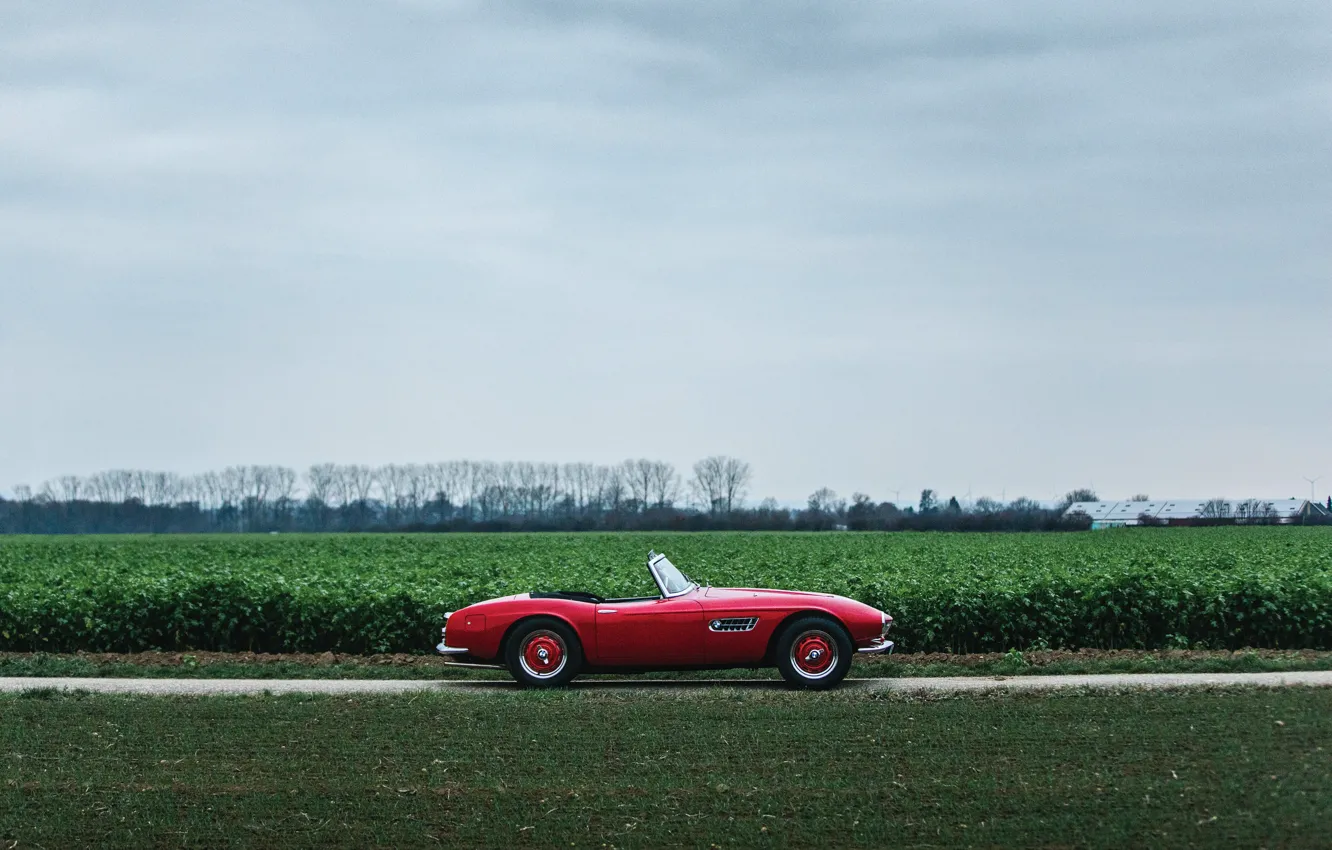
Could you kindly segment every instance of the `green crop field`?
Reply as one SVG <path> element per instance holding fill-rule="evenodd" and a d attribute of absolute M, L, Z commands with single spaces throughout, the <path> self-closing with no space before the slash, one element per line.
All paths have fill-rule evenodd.
<path fill-rule="evenodd" d="M 844 594 L 885 609 L 897 618 L 895 637 L 904 650 L 969 652 L 1048 647 L 1144 648 L 1205 647 L 1332 648 L 1332 528 L 1145 529 L 1074 534 L 769 534 L 715 533 L 81 537 L 0 537 L 0 650 L 57 652 L 169 649 L 283 651 L 427 652 L 445 612 L 485 598 L 535 589 L 587 589 L 607 595 L 630 595 L 650 590 L 643 564 L 649 548 L 667 552 L 688 574 L 722 585 L 812 589 Z"/>

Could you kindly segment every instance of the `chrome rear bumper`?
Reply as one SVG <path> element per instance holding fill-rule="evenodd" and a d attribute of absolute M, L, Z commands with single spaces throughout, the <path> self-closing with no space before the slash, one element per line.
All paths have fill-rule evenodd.
<path fill-rule="evenodd" d="M 858 653 L 867 653 L 874 654 L 887 652 L 891 653 L 895 645 L 893 641 L 886 640 L 882 638 L 876 638 L 871 641 L 870 646 L 858 649 Z"/>
<path fill-rule="evenodd" d="M 469 649 L 463 648 L 447 646 L 443 641 L 435 647 L 436 653 L 443 655 L 458 655 L 467 653 Z"/>

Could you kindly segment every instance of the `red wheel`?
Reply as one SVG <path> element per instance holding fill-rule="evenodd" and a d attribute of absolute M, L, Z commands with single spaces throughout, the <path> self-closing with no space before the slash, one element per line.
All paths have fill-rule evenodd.
<path fill-rule="evenodd" d="M 510 672 L 519 684 L 526 687 L 551 688 L 565 685 L 579 673 L 583 664 L 582 648 L 576 633 L 563 621 L 549 617 L 538 617 L 520 622 L 506 640 L 505 659 Z"/>
<path fill-rule="evenodd" d="M 832 636 L 822 630 L 811 630 L 798 635 L 792 645 L 791 654 L 791 661 L 807 678 L 816 679 L 828 674 L 837 662 L 837 648 Z"/>
<path fill-rule="evenodd" d="M 793 687 L 805 689 L 827 689 L 835 686 L 845 677 L 850 667 L 854 648 L 844 628 L 832 618 L 821 615 L 810 615 L 791 622 L 780 635 L 774 648 L 774 661 L 784 679 Z"/>
<path fill-rule="evenodd" d="M 520 649 L 521 665 L 527 674 L 538 679 L 549 679 L 558 675 L 563 669 L 567 661 L 568 654 L 566 646 L 562 638 L 552 631 L 542 629 L 528 633 Z"/>

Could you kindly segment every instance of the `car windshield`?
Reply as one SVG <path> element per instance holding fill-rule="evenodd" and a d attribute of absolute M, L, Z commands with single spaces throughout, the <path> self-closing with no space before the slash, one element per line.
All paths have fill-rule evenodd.
<path fill-rule="evenodd" d="M 663 555 L 657 555 L 648 564 L 653 571 L 664 596 L 674 596 L 688 591 L 694 585 Z"/>

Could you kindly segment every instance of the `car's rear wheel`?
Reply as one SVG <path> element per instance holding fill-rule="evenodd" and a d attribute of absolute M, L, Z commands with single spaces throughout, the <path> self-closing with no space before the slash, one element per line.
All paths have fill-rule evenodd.
<path fill-rule="evenodd" d="M 577 675 L 583 664 L 583 654 L 577 636 L 567 624 L 554 618 L 543 617 L 522 621 L 510 636 L 506 648 L 506 663 L 514 679 L 523 687 L 546 688 L 564 686 Z"/>
<path fill-rule="evenodd" d="M 774 649 L 776 665 L 785 681 L 794 688 L 817 690 L 832 688 L 843 680 L 849 670 L 854 651 L 852 644 L 843 627 L 831 618 L 819 616 L 801 617 L 789 624 L 779 638 Z"/>

